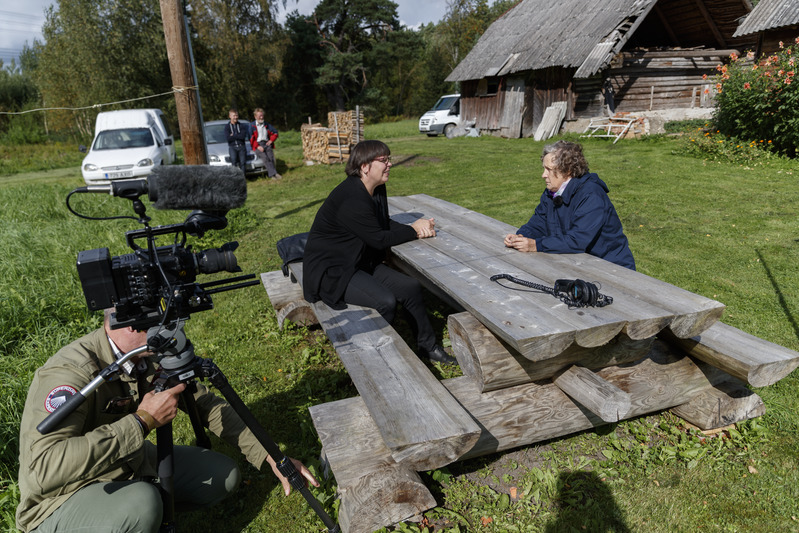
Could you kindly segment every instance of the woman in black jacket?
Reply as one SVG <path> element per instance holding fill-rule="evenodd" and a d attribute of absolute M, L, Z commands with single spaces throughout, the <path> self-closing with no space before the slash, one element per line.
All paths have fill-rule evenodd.
<path fill-rule="evenodd" d="M 305 299 L 311 302 L 322 301 L 334 309 L 343 309 L 348 304 L 374 308 L 390 323 L 394 320 L 397 303 L 401 303 L 411 316 L 416 327 L 418 352 L 420 356 L 442 363 L 455 363 L 455 359 L 446 353 L 435 341 L 435 334 L 425 311 L 420 282 L 390 268 L 384 262 L 386 253 L 391 246 L 415 239 L 435 236 L 434 219 L 418 219 L 410 225 L 401 224 L 389 218 L 385 183 L 388 179 L 391 166 L 390 151 L 386 144 L 375 140 L 367 140 L 357 144 L 353 149 L 346 167 L 347 178 L 332 191 L 318 211 L 310 231 L 304 253 L 303 287 Z"/>

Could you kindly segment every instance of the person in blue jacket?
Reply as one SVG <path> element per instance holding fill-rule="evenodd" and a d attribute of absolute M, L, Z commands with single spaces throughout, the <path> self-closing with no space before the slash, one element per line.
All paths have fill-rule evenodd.
<path fill-rule="evenodd" d="M 559 141 L 544 148 L 542 158 L 544 171 L 542 177 L 547 185 L 530 220 L 513 234 L 505 235 L 504 246 L 524 252 L 564 253 L 587 253 L 635 271 L 635 262 L 619 218 L 613 205 L 608 196 L 608 186 L 594 173 L 590 173 L 580 144 L 564 141 Z"/>

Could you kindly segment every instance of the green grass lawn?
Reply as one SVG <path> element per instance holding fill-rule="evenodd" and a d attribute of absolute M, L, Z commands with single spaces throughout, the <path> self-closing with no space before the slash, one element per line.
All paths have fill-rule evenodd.
<path fill-rule="evenodd" d="M 775 385 L 756 390 L 766 403 L 766 415 L 713 438 L 702 440 L 668 412 L 645 417 L 518 450 L 461 463 L 423 476 L 440 504 L 425 517 L 438 530 L 502 532 L 509 531 L 799 531 L 799 380 L 796 372 Z M 641 272 L 727 304 L 724 322 L 783 346 L 799 350 L 799 282 L 798 165 L 771 157 L 766 165 L 702 160 L 686 154 L 684 138 L 656 137 L 634 141 L 585 140 L 588 163 L 608 185 Z M 100 325 L 100 315 L 87 313 L 74 259 L 80 250 L 109 246 L 112 256 L 127 253 L 123 232 L 139 227 L 131 220 L 101 222 L 78 219 L 66 210 L 63 198 L 82 183 L 78 163 L 65 169 L 44 171 L 37 165 L 0 174 L 0 366 L 0 528 L 12 529 L 16 503 L 17 433 L 21 408 L 33 370 L 60 346 Z M 213 358 L 242 398 L 285 452 L 318 469 L 319 443 L 307 411 L 309 406 L 357 394 L 328 342 L 319 331 L 291 326 L 280 332 L 264 289 L 258 286 L 215 295 L 215 310 L 194 314 L 186 327 L 199 356 Z M 416 132 L 416 120 L 366 126 L 366 136 L 387 141 L 395 161 L 388 186 L 390 196 L 424 193 L 456 203 L 514 225 L 525 223 L 542 191 L 540 155 L 543 144 L 526 139 L 427 137 Z M 343 176 L 343 166 L 305 165 L 298 132 L 285 132 L 277 143 L 276 156 L 283 181 L 250 180 L 246 207 L 229 212 L 229 228 L 189 241 L 200 250 L 235 240 L 241 243 L 236 254 L 245 273 L 259 274 L 280 267 L 275 245 L 279 238 L 308 229 L 320 204 Z M 303 533 L 322 530 L 322 525 L 298 493 L 285 498 L 270 472 L 260 472 L 242 462 L 244 481 L 236 496 L 222 506 L 177 517 L 181 530 Z M 91 214 L 133 214 L 129 201 L 98 195 L 81 195 L 73 204 Z M 187 213 L 149 209 L 154 224 L 178 223 Z M 314 494 L 335 515 L 333 479 Z M 190 443 L 193 437 L 186 416 L 176 421 L 175 442 Z M 448 309 L 430 296 L 435 324 L 443 330 Z M 509 486 L 516 489 L 515 500 L 502 495 Z M 400 531 L 420 531 L 420 526 L 404 524 Z M 238 456 L 217 440 L 214 446 Z"/>

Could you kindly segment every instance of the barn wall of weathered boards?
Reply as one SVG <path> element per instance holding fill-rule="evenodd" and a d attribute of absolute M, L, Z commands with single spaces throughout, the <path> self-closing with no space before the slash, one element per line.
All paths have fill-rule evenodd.
<path fill-rule="evenodd" d="M 608 0 L 604 2 L 589 0 L 565 0 L 556 4 L 545 0 L 523 0 L 490 26 L 472 50 L 446 79 L 460 82 L 462 116 L 484 133 L 513 138 L 531 136 L 540 124 L 546 108 L 556 102 L 567 102 L 565 121 L 607 114 L 610 102 L 614 111 L 640 111 L 711 106 L 715 86 L 702 76 L 713 77 L 716 66 L 729 60 L 731 52 L 741 53 L 757 46 L 757 35 L 733 36 L 739 23 L 753 8 L 747 0 Z"/>

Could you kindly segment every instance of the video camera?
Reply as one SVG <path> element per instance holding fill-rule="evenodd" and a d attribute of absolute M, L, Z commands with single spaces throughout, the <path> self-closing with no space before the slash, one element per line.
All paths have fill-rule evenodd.
<path fill-rule="evenodd" d="M 225 228 L 227 224 L 226 214 L 229 209 L 241 207 L 246 199 L 246 179 L 240 169 L 233 167 L 216 167 L 201 165 L 160 167 L 145 179 L 82 187 L 71 192 L 67 198 L 67 206 L 72 213 L 82 218 L 97 219 L 75 212 L 69 204 L 71 195 L 77 193 L 106 193 L 131 200 L 137 217 L 123 217 L 137 219 L 145 228 L 126 232 L 126 240 L 133 253 L 112 257 L 107 247 L 78 252 L 77 269 L 88 307 L 91 311 L 115 307 L 111 322 L 111 328 L 131 327 L 142 330 L 188 318 L 190 314 L 213 308 L 212 294 L 257 284 L 253 274 L 204 283 L 196 283 L 197 275 L 221 272 L 241 272 L 234 253 L 239 243 L 230 241 L 219 248 L 196 251 L 186 244 L 187 235 L 202 236 L 206 231 Z M 151 227 L 141 197 L 146 193 L 156 208 L 193 210 L 183 223 Z M 156 236 L 172 236 L 172 244 L 156 246 Z"/>

